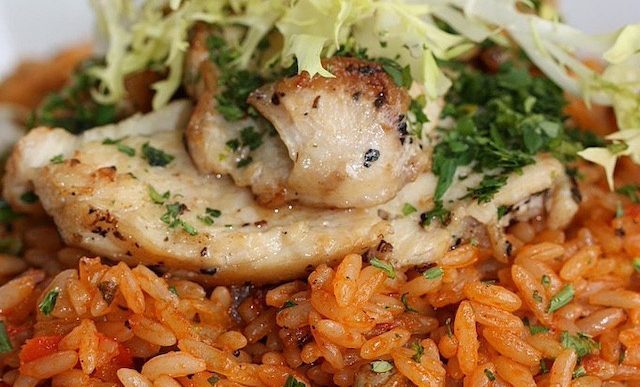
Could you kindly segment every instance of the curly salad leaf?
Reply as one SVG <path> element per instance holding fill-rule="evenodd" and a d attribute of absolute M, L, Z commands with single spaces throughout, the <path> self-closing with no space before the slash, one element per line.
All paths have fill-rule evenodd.
<path fill-rule="evenodd" d="M 252 62 L 261 41 L 269 34 L 280 35 L 281 46 L 269 61 L 259 65 L 287 67 L 296 59 L 299 72 L 328 77 L 333 75 L 322 66 L 321 59 L 332 55 L 345 46 L 353 46 L 366 51 L 368 56 L 389 58 L 410 69 L 412 79 L 423 85 L 428 97 L 433 98 L 445 95 L 452 83 L 438 62 L 452 59 L 489 39 L 503 45 L 516 44 L 542 72 L 564 90 L 593 102 L 614 106 L 620 129 L 640 129 L 640 24 L 632 25 L 612 34 L 593 36 L 559 22 L 553 12 L 544 11 L 532 1 L 512 0 L 274 0 L 184 0 L 146 1 L 139 9 L 127 0 L 94 0 L 102 26 L 109 42 L 105 66 L 95 66 L 91 74 L 101 82 L 93 95 L 99 103 L 112 104 L 125 97 L 124 80 L 126 75 L 150 68 L 166 73 L 166 78 L 155 84 L 154 109 L 166 104 L 179 87 L 182 77 L 184 56 L 188 45 L 188 32 L 195 23 L 202 22 L 219 26 L 243 26 L 245 30 L 239 39 L 237 64 L 240 69 L 257 65 Z M 624 143 L 627 147 L 625 151 L 615 153 L 609 148 L 587 149 L 580 153 L 583 157 L 606 166 L 610 172 L 618 156 L 625 154 L 636 155 L 637 148 L 626 138 L 611 138 L 613 144 Z M 577 54 L 601 59 L 607 64 L 603 73 L 594 71 L 579 60 Z M 531 12 L 523 12 L 528 5 L 536 9 Z"/>

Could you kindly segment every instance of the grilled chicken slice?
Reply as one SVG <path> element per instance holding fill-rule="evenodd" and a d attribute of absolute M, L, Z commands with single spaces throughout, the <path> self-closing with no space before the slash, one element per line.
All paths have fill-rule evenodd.
<path fill-rule="evenodd" d="M 387 202 L 407 183 L 413 180 L 427 167 L 429 157 L 408 134 L 406 116 L 410 99 L 407 91 L 397 86 L 379 64 L 353 58 L 335 57 L 322 62 L 336 77 L 330 78 L 318 76 L 311 78 L 305 73 L 264 86 L 250 96 L 249 101 L 275 128 L 286 147 L 293 166 L 289 173 L 284 186 L 287 197 L 311 206 L 347 208 L 352 207 L 370 207 Z"/>
<path fill-rule="evenodd" d="M 131 263 L 142 263 L 190 275 L 204 282 L 228 283 L 255 282 L 272 282 L 302 275 L 310 267 L 339 258 L 352 251 L 364 251 L 388 231 L 389 225 L 375 214 L 361 210 L 322 210 L 289 206 L 278 209 L 268 209 L 257 205 L 250 190 L 238 187 L 228 178 L 198 174 L 183 146 L 182 131 L 176 129 L 184 126 L 190 110 L 189 104 L 178 103 L 140 119 L 134 118 L 113 126 L 94 129 L 76 137 L 60 129 L 39 128 L 31 132 L 19 142 L 11 157 L 5 182 L 7 198 L 14 207 L 30 212 L 38 209 L 23 206 L 18 193 L 20 188 L 35 191 L 44 210 L 53 217 L 66 243 L 84 248 L 98 255 Z M 175 158 L 163 167 L 150 165 L 142 150 L 145 143 Z M 52 164 L 49 160 L 61 154 L 65 162 Z M 122 139 L 116 144 L 103 144 L 105 139 Z M 136 150 L 132 157 L 128 149 Z M 157 194 L 151 195 L 151 186 Z"/>

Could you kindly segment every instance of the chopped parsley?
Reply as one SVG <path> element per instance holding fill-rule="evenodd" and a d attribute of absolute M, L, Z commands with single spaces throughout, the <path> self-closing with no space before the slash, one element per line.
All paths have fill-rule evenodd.
<path fill-rule="evenodd" d="M 283 387 L 306 387 L 306 384 L 302 382 L 297 380 L 293 375 L 289 375 L 287 378 Z"/>
<path fill-rule="evenodd" d="M 430 122 L 424 111 L 426 104 L 426 97 L 422 95 L 418 97 L 411 100 L 409 110 L 412 114 L 411 126 L 413 135 L 418 138 L 422 138 L 422 132 L 424 124 Z"/>
<path fill-rule="evenodd" d="M 135 156 L 136 152 L 135 149 L 124 144 L 120 143 L 116 145 L 118 151 L 127 155 L 130 157 L 131 157 Z"/>
<path fill-rule="evenodd" d="M 493 373 L 490 369 L 484 369 L 484 372 L 486 376 L 489 381 L 495 381 L 496 379 L 495 375 Z"/>
<path fill-rule="evenodd" d="M 405 311 L 410 312 L 419 312 L 408 304 L 408 293 L 403 293 L 401 296 L 401 301 L 403 304 L 405 308 Z"/>
<path fill-rule="evenodd" d="M 167 191 L 162 194 L 159 193 L 153 186 L 149 185 L 148 186 L 148 190 L 149 196 L 154 203 L 162 205 L 163 204 L 170 198 L 170 191 Z"/>
<path fill-rule="evenodd" d="M 419 342 L 416 342 L 412 343 L 411 347 L 415 352 L 415 353 L 412 357 L 412 359 L 416 362 L 420 363 L 421 360 L 424 353 L 424 348 Z"/>
<path fill-rule="evenodd" d="M 13 351 L 13 347 L 9 338 L 4 321 L 0 320 L 0 353 L 8 353 L 12 351 Z"/>
<path fill-rule="evenodd" d="M 551 283 L 550 277 L 548 275 L 544 274 L 541 278 L 541 284 L 546 287 L 548 287 Z"/>
<path fill-rule="evenodd" d="M 405 203 L 402 208 L 402 214 L 405 216 L 407 216 L 415 212 L 417 212 L 417 210 L 415 207 L 408 203 Z"/>
<path fill-rule="evenodd" d="M 167 211 L 160 217 L 161 221 L 169 226 L 169 228 L 173 228 L 180 227 L 191 236 L 197 235 L 197 231 L 194 227 L 187 223 L 183 221 L 180 217 L 187 209 L 186 205 L 178 202 L 173 203 L 164 205 Z"/>
<path fill-rule="evenodd" d="M 213 386 L 214 385 L 219 381 L 220 381 L 220 377 L 216 376 L 218 375 L 214 375 L 210 377 L 207 380 L 208 383 Z"/>
<path fill-rule="evenodd" d="M 16 219 L 20 217 L 20 215 L 14 212 L 5 200 L 0 199 L 0 223 L 5 224 L 9 223 Z"/>
<path fill-rule="evenodd" d="M 435 266 L 429 269 L 424 272 L 423 271 L 423 275 L 426 279 L 433 280 L 434 280 L 442 277 L 444 273 L 444 270 L 440 267 Z"/>
<path fill-rule="evenodd" d="M 214 218 L 217 218 L 221 216 L 221 211 L 216 209 L 206 208 L 205 213 L 207 214 L 204 216 L 198 216 L 197 218 L 204 224 L 210 226 L 210 225 L 214 224 Z"/>
<path fill-rule="evenodd" d="M 56 164 L 60 164 L 64 162 L 64 155 L 62 154 L 58 154 L 50 159 L 50 163 L 55 165 Z"/>
<path fill-rule="evenodd" d="M 20 196 L 20 200 L 25 203 L 28 204 L 32 204 L 36 203 L 39 199 L 37 195 L 32 191 L 29 191 L 24 193 Z"/>
<path fill-rule="evenodd" d="M 91 128 L 115 122 L 118 118 L 115 105 L 98 103 L 91 97 L 91 90 L 97 86 L 97 81 L 88 70 L 97 63 L 93 61 L 87 61 L 81 64 L 72 77 L 68 85 L 59 91 L 49 95 L 42 102 L 30 115 L 28 122 L 29 127 L 43 126 L 63 128 L 72 133 L 77 134 Z"/>
<path fill-rule="evenodd" d="M 143 158 L 147 160 L 150 166 L 156 166 L 163 167 L 167 165 L 173 161 L 175 157 L 159 149 L 151 147 L 148 142 L 144 144 L 143 143 L 142 148 Z"/>
<path fill-rule="evenodd" d="M 587 373 L 584 367 L 583 366 L 579 366 L 572 374 L 572 379 L 576 379 L 587 375 Z"/>
<path fill-rule="evenodd" d="M 210 58 L 216 65 L 219 71 L 219 76 L 218 83 L 221 90 L 216 97 L 217 104 L 216 108 L 221 115 L 228 121 L 237 121 L 243 118 L 248 114 L 249 108 L 247 101 L 248 95 L 262 85 L 264 81 L 259 75 L 250 71 L 238 69 L 235 65 L 235 61 L 240 55 L 239 51 L 234 48 L 229 47 L 226 41 L 222 37 L 213 35 L 207 38 L 207 45 Z"/>
<path fill-rule="evenodd" d="M 546 326 L 538 325 L 530 324 L 530 323 L 529 319 L 525 317 L 523 320 L 524 324 L 529 330 L 531 335 L 534 335 L 549 332 L 549 328 L 545 327 Z"/>
<path fill-rule="evenodd" d="M 566 305 L 574 298 L 575 291 L 572 285 L 568 284 L 563 287 L 558 293 L 551 298 L 548 310 L 549 313 L 553 313 Z"/>
<path fill-rule="evenodd" d="M 499 206 L 497 210 L 497 215 L 498 219 L 502 219 L 507 213 L 509 209 L 509 207 L 507 206 L 501 205 L 503 206 Z"/>
<path fill-rule="evenodd" d="M 371 259 L 370 259 L 369 263 L 374 267 L 381 270 L 382 271 L 386 274 L 388 278 L 394 279 L 396 278 L 396 274 L 395 269 L 390 263 L 383 261 L 375 257 Z"/>
<path fill-rule="evenodd" d="M 376 60 L 381 65 L 383 69 L 389 76 L 398 87 L 402 87 L 408 89 L 410 88 L 413 82 L 410 66 L 408 65 L 403 67 L 395 61 L 391 59 L 387 58 L 380 58 Z"/>
<path fill-rule="evenodd" d="M 633 260 L 632 264 L 634 268 L 637 272 L 640 272 L 640 257 L 635 257 Z"/>
<path fill-rule="evenodd" d="M 245 149 L 249 151 L 253 151 L 259 148 L 263 142 L 263 133 L 256 131 L 253 126 L 244 127 L 240 132 L 240 137 L 227 141 L 226 146 L 231 150 L 235 152 Z M 237 161 L 237 167 L 242 168 L 250 164 L 253 160 L 251 156 L 245 155 Z"/>
<path fill-rule="evenodd" d="M 541 359 L 539 363 L 540 373 L 541 374 L 545 374 L 549 373 L 549 370 L 545 360 L 543 359 Z"/>
<path fill-rule="evenodd" d="M 577 333 L 577 335 L 570 335 L 567 331 L 563 331 L 560 338 L 561 344 L 564 348 L 570 348 L 575 351 L 579 358 L 581 358 L 587 355 L 600 348 L 600 344 L 592 339 L 592 337 L 586 334 L 582 333 Z"/>
<path fill-rule="evenodd" d="M 457 167 L 470 166 L 476 172 L 485 174 L 483 179 L 477 186 L 469 188 L 467 196 L 483 203 L 490 201 L 495 193 L 505 185 L 509 174 L 520 171 L 524 166 L 534 163 L 536 153 L 549 152 L 562 160 L 572 160 L 582 147 L 577 136 L 563 127 L 565 101 L 562 90 L 550 80 L 544 77 L 531 75 L 527 68 L 519 68 L 509 63 L 502 66 L 496 75 L 469 68 L 459 70 L 457 79 L 447 97 L 447 103 L 442 115 L 452 117 L 457 121 L 453 129 L 441 131 L 442 141 L 435 147 L 433 157 L 433 169 L 438 178 L 434 200 L 439 203 L 452 183 Z"/>
<path fill-rule="evenodd" d="M 439 221 L 443 225 L 448 224 L 450 219 L 450 210 L 445 209 L 441 201 L 435 203 L 434 208 L 421 214 L 420 217 L 420 224 L 423 226 L 428 226 L 435 220 Z"/>
<path fill-rule="evenodd" d="M 102 141 L 102 144 L 105 145 L 115 145 L 121 142 L 124 138 L 125 137 L 118 139 L 107 138 Z"/>
<path fill-rule="evenodd" d="M 623 195 L 627 197 L 631 200 L 632 203 L 636 204 L 640 203 L 640 184 L 629 184 L 616 189 L 616 193 Z"/>
<path fill-rule="evenodd" d="M 178 296 L 178 294 L 176 286 L 172 286 L 174 285 L 170 286 L 169 286 L 168 290 L 175 295 Z"/>
<path fill-rule="evenodd" d="M 391 371 L 393 368 L 393 364 L 387 361 L 381 360 L 377 360 L 379 361 L 375 361 L 371 362 L 371 370 L 376 373 L 385 373 Z"/>
<path fill-rule="evenodd" d="M 247 166 L 253 162 L 253 158 L 250 156 L 240 159 L 236 164 L 237 168 L 243 168 Z"/>
<path fill-rule="evenodd" d="M 281 309 L 285 309 L 293 307 L 298 305 L 298 304 L 290 300 L 287 300 L 283 305 L 281 308 Z"/>
<path fill-rule="evenodd" d="M 42 301 L 39 305 L 39 310 L 46 316 L 50 315 L 54 308 L 56 304 L 60 291 L 57 287 L 48 292 L 45 296 Z"/>

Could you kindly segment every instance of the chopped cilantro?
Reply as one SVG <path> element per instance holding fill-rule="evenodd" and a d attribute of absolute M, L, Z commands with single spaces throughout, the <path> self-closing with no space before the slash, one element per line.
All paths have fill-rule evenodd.
<path fill-rule="evenodd" d="M 14 212 L 5 200 L 0 199 L 0 223 L 7 224 L 20 217 L 20 215 Z"/>
<path fill-rule="evenodd" d="M 226 142 L 226 146 L 233 151 L 235 151 L 239 149 L 240 147 L 240 141 L 237 139 L 233 139 Z"/>
<path fill-rule="evenodd" d="M 50 163 L 53 164 L 60 164 L 64 162 L 64 155 L 62 154 L 58 154 L 50 159 Z"/>
<path fill-rule="evenodd" d="M 627 197 L 631 200 L 631 202 L 636 204 L 640 203 L 640 184 L 629 184 L 616 189 L 616 193 L 623 195 Z"/>
<path fill-rule="evenodd" d="M 56 304 L 60 291 L 57 287 L 48 292 L 45 296 L 42 301 L 39 305 L 39 310 L 46 316 L 50 315 L 54 308 Z"/>
<path fill-rule="evenodd" d="M 20 197 L 21 201 L 27 204 L 31 204 L 36 203 L 39 199 L 37 195 L 32 191 L 30 191 L 23 193 Z"/>
<path fill-rule="evenodd" d="M 547 374 L 549 371 L 548 367 L 545 360 L 543 359 L 541 359 L 539 363 L 540 373 L 541 374 Z"/>
<path fill-rule="evenodd" d="M 124 138 L 116 139 L 107 138 L 101 142 L 103 143 L 101 144 L 106 145 L 115 145 L 121 142 Z"/>
<path fill-rule="evenodd" d="M 0 353 L 7 353 L 13 351 L 13 347 L 12 345 L 6 329 L 5 322 L 0 320 Z"/>
<path fill-rule="evenodd" d="M 73 75 L 68 85 L 56 92 L 47 96 L 37 108 L 30 114 L 28 125 L 30 127 L 43 126 L 63 128 L 72 133 L 77 134 L 91 128 L 115 122 L 118 118 L 115 105 L 100 104 L 93 99 L 90 91 L 97 86 L 97 81 L 88 70 L 97 62 L 89 60 L 80 65 Z"/>
<path fill-rule="evenodd" d="M 197 219 L 207 226 L 210 226 L 214 224 L 214 219 L 208 216 L 197 216 Z"/>
<path fill-rule="evenodd" d="M 374 267 L 384 272 L 389 278 L 394 279 L 396 278 L 396 273 L 394 267 L 389 263 L 381 260 L 375 257 L 371 259 L 370 259 L 369 263 Z"/>
<path fill-rule="evenodd" d="M 572 374 L 572 379 L 576 379 L 586 375 L 588 374 L 583 366 L 579 366 Z"/>
<path fill-rule="evenodd" d="M 496 379 L 495 375 L 493 373 L 490 369 L 484 369 L 484 372 L 486 376 L 489 381 L 495 381 Z"/>
<path fill-rule="evenodd" d="M 371 362 L 371 370 L 376 373 L 385 373 L 391 371 L 393 368 L 393 364 L 387 361 L 381 360 L 377 360 L 379 361 L 375 361 Z"/>
<path fill-rule="evenodd" d="M 529 325 L 528 327 L 531 335 L 542 334 L 540 333 L 545 333 L 549 332 L 549 328 L 539 325 Z"/>
<path fill-rule="evenodd" d="M 163 167 L 167 165 L 175 159 L 175 157 L 159 149 L 152 147 L 148 142 L 142 145 L 142 150 L 143 156 L 148 162 L 150 166 L 156 166 Z"/>
<path fill-rule="evenodd" d="M 262 145 L 262 133 L 255 131 L 254 126 L 249 126 L 242 129 L 240 133 L 240 139 L 243 146 L 247 146 L 250 150 L 254 150 L 258 148 Z"/>
<path fill-rule="evenodd" d="M 219 72 L 219 77 L 218 82 L 220 87 L 220 91 L 216 97 L 217 104 L 216 108 L 221 115 L 228 121 L 237 121 L 243 118 L 247 115 L 249 108 L 247 101 L 248 95 L 262 85 L 264 81 L 259 75 L 251 71 L 238 69 L 235 65 L 235 60 L 239 57 L 240 53 L 234 48 L 229 47 L 227 43 L 222 37 L 216 36 L 210 36 L 207 40 L 207 45 L 211 60 L 217 65 Z"/>
<path fill-rule="evenodd" d="M 239 168 L 243 168 L 247 166 L 253 162 L 253 158 L 249 156 L 239 160 L 236 165 L 238 169 Z"/>
<path fill-rule="evenodd" d="M 283 387 L 304 387 L 307 385 L 306 384 L 297 380 L 293 375 L 289 375 L 287 378 Z"/>
<path fill-rule="evenodd" d="M 423 226 L 429 226 L 433 220 L 437 220 L 443 225 L 448 224 L 450 219 L 450 210 L 445 209 L 441 201 L 437 201 L 434 208 L 421 214 L 420 217 L 420 224 Z"/>
<path fill-rule="evenodd" d="M 569 303 L 573 299 L 575 292 L 573 286 L 569 284 L 563 287 L 558 293 L 551 298 L 548 310 L 549 313 L 552 313 L 563 307 Z"/>
<path fill-rule="evenodd" d="M 214 218 L 217 218 L 221 216 L 222 212 L 219 210 L 218 209 L 206 208 L 205 213 L 206 211 L 206 214 Z"/>
<path fill-rule="evenodd" d="M 155 204 L 159 204 L 161 205 L 165 203 L 170 197 L 170 191 L 167 191 L 162 194 L 159 193 L 153 186 L 149 185 L 148 186 L 148 192 L 151 199 Z"/>
<path fill-rule="evenodd" d="M 563 127 L 565 101 L 562 90 L 546 77 L 532 76 L 526 68 L 519 68 L 507 62 L 496 74 L 486 73 L 469 68 L 457 69 L 458 77 L 447 97 L 447 104 L 442 116 L 451 116 L 457 121 L 452 129 L 442 131 L 442 141 L 435 147 L 433 155 L 433 169 L 438 178 L 435 201 L 440 201 L 452 183 L 457 167 L 471 166 L 474 171 L 486 174 L 477 186 L 470 188 L 467 196 L 475 199 L 481 203 L 490 201 L 495 193 L 506 184 L 506 177 L 511 173 L 520 171 L 524 166 L 534 163 L 537 152 L 549 152 L 562 160 L 572 160 L 582 147 L 579 137 Z"/>
<path fill-rule="evenodd" d="M 381 64 L 382 68 L 389 76 L 397 86 L 409 89 L 411 87 L 413 80 L 411 74 L 411 70 L 409 65 L 403 67 L 393 60 L 388 58 L 380 58 L 375 61 Z"/>
<path fill-rule="evenodd" d="M 169 286 L 168 290 L 175 295 L 178 296 L 178 294 L 176 286 L 172 286 L 174 285 L 170 286 Z"/>
<path fill-rule="evenodd" d="M 545 274 L 541 276 L 541 284 L 546 287 L 547 287 L 551 284 L 551 280 L 549 276 Z"/>
<path fill-rule="evenodd" d="M 417 210 L 415 207 L 408 203 L 405 203 L 402 208 L 402 214 L 405 216 L 407 216 L 417 211 Z"/>
<path fill-rule="evenodd" d="M 401 301 L 403 304 L 405 308 L 405 311 L 410 312 L 417 312 L 417 310 L 410 306 L 408 302 L 408 293 L 403 293 L 401 296 Z"/>
<path fill-rule="evenodd" d="M 298 304 L 290 300 L 288 300 L 283 304 L 282 309 L 290 308 L 298 305 Z"/>
<path fill-rule="evenodd" d="M 503 206 L 499 206 L 497 210 L 497 215 L 498 219 L 502 219 L 507 213 L 509 209 L 509 207 L 507 206 L 501 205 Z"/>
<path fill-rule="evenodd" d="M 637 272 L 640 272 L 640 257 L 635 257 L 633 260 L 632 264 L 634 268 Z"/>
<path fill-rule="evenodd" d="M 194 227 L 187 223 L 183 221 L 180 217 L 187 209 L 186 205 L 178 202 L 173 203 L 164 205 L 167 211 L 160 217 L 161 221 L 169 226 L 169 228 L 174 228 L 179 227 L 192 236 L 197 235 L 197 231 Z"/>
<path fill-rule="evenodd" d="M 421 360 L 424 353 L 424 348 L 419 342 L 416 342 L 412 343 L 411 347 L 415 352 L 415 353 L 412 357 L 412 359 L 416 362 L 420 363 Z"/>
<path fill-rule="evenodd" d="M 570 348 L 575 351 L 579 358 L 581 358 L 587 355 L 600 348 L 600 344 L 593 340 L 592 337 L 583 333 L 577 333 L 577 335 L 570 335 L 567 331 L 563 331 L 560 338 L 561 344 L 564 348 Z"/>
<path fill-rule="evenodd" d="M 117 149 L 118 151 L 127 155 L 130 157 L 131 157 L 135 156 L 136 152 L 135 149 L 124 144 L 120 143 L 118 144 L 117 145 Z"/>
<path fill-rule="evenodd" d="M 440 267 L 435 267 L 429 268 L 429 269 L 424 272 L 423 271 L 423 276 L 427 279 L 432 280 L 437 279 L 442 277 L 444 273 L 444 270 Z"/>

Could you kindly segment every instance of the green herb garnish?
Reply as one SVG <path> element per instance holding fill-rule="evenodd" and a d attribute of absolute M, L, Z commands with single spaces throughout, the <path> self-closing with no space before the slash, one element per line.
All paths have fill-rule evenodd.
<path fill-rule="evenodd" d="M 495 381 L 496 379 L 496 378 L 492 371 L 488 369 L 484 369 L 484 372 L 486 376 L 489 381 Z"/>
<path fill-rule="evenodd" d="M 56 164 L 60 164 L 64 162 L 64 155 L 62 154 L 58 154 L 50 159 L 50 163 L 55 165 Z"/>
<path fill-rule="evenodd" d="M 510 207 L 502 205 L 504 206 L 499 206 L 497 210 L 497 215 L 498 219 L 502 219 L 507 213 Z"/>
<path fill-rule="evenodd" d="M 6 329 L 5 322 L 0 320 L 0 353 L 8 353 L 13 351 L 13 347 Z"/>
<path fill-rule="evenodd" d="M 375 257 L 371 259 L 370 259 L 369 263 L 374 267 L 381 270 L 382 271 L 386 274 L 388 278 L 395 279 L 396 277 L 396 273 L 394 267 L 389 263 L 381 260 Z"/>
<path fill-rule="evenodd" d="M 632 262 L 632 264 L 634 268 L 637 272 L 640 272 L 640 257 L 635 257 Z"/>
<path fill-rule="evenodd" d="M 306 386 L 305 383 L 298 381 L 293 375 L 289 375 L 287 378 L 285 383 L 283 387 L 304 387 Z"/>
<path fill-rule="evenodd" d="M 9 223 L 16 219 L 20 217 L 20 215 L 14 212 L 5 200 L 0 199 L 0 223 L 5 224 Z"/>
<path fill-rule="evenodd" d="M 42 301 L 39 305 L 39 310 L 46 316 L 50 315 L 54 308 L 56 304 L 60 291 L 57 287 L 48 292 L 45 296 Z"/>
<path fill-rule="evenodd" d="M 170 191 L 167 191 L 162 194 L 159 193 L 153 186 L 149 185 L 148 184 L 148 189 L 149 195 L 151 199 L 155 204 L 159 204 L 161 205 L 165 203 L 170 197 Z"/>
<path fill-rule="evenodd" d="M 393 368 L 393 364 L 387 361 L 379 360 L 371 362 L 371 370 L 376 373 L 383 373 L 391 371 Z"/>
<path fill-rule="evenodd" d="M 548 310 L 549 313 L 552 313 L 563 307 L 569 303 L 574 298 L 575 291 L 572 285 L 568 284 L 563 287 L 558 293 L 551 298 Z"/>
<path fill-rule="evenodd" d="M 213 386 L 214 385 L 219 381 L 220 381 L 220 378 L 216 375 L 209 377 L 207 380 L 208 383 Z"/>
<path fill-rule="evenodd" d="M 135 149 L 124 144 L 120 143 L 118 144 L 117 145 L 117 149 L 118 151 L 127 155 L 130 157 L 131 157 L 135 156 L 136 152 Z"/>
<path fill-rule="evenodd" d="M 25 203 L 28 204 L 32 204 L 36 203 L 39 199 L 37 195 L 32 191 L 29 191 L 24 193 L 20 196 L 20 200 Z"/>
<path fill-rule="evenodd" d="M 640 184 L 629 184 L 616 189 L 616 192 L 627 197 L 631 200 L 632 203 L 636 204 L 640 203 Z"/>
<path fill-rule="evenodd" d="M 194 227 L 187 223 L 183 221 L 180 217 L 187 209 L 186 205 L 178 202 L 173 202 L 175 203 L 165 205 L 166 211 L 164 215 L 160 218 L 162 222 L 166 224 L 171 228 L 181 227 L 184 231 L 193 236 L 198 234 L 197 230 Z"/>
<path fill-rule="evenodd" d="M 174 285 L 168 287 L 168 290 L 175 295 L 178 296 L 178 294 L 176 286 L 172 286 Z"/>
<path fill-rule="evenodd" d="M 561 340 L 561 345 L 565 348 L 570 348 L 575 351 L 579 358 L 581 358 L 587 355 L 600 348 L 600 344 L 593 340 L 592 337 L 583 333 L 577 333 L 577 335 L 572 335 L 565 331 L 561 335 L 560 342 Z"/>
<path fill-rule="evenodd" d="M 434 280 L 442 277 L 444 273 L 444 270 L 440 267 L 435 266 L 429 269 L 424 272 L 423 271 L 423 275 L 426 279 L 433 280 Z"/>
<path fill-rule="evenodd" d="M 405 203 L 402 208 L 402 214 L 405 216 L 407 216 L 417 211 L 417 210 L 415 207 L 408 203 Z"/>
<path fill-rule="evenodd" d="M 424 348 L 420 343 L 416 342 L 412 343 L 411 347 L 415 352 L 415 353 L 412 357 L 412 359 L 416 362 L 420 363 L 422 357 L 424 353 Z"/>
<path fill-rule="evenodd" d="M 281 308 L 281 309 L 285 309 L 293 307 L 298 305 L 298 304 L 290 300 L 287 300 L 283 305 Z"/>
<path fill-rule="evenodd" d="M 588 374 L 583 366 L 579 366 L 572 374 L 572 379 L 576 379 L 586 375 Z"/>
<path fill-rule="evenodd" d="M 551 280 L 549 276 L 545 274 L 546 275 L 542 275 L 541 280 L 541 284 L 546 287 L 547 287 L 551 284 Z"/>
<path fill-rule="evenodd" d="M 167 165 L 175 159 L 175 157 L 159 149 L 152 147 L 148 142 L 142 145 L 142 150 L 143 156 L 148 162 L 150 166 L 156 166 L 163 167 Z"/>
<path fill-rule="evenodd" d="M 8 237 L 6 238 L 0 238 L 0 253 L 14 255 L 18 255 L 22 249 L 23 245 L 20 239 Z"/>
<path fill-rule="evenodd" d="M 403 304 L 405 308 L 405 311 L 410 312 L 419 312 L 408 304 L 408 293 L 405 293 L 401 295 L 401 301 Z"/>

